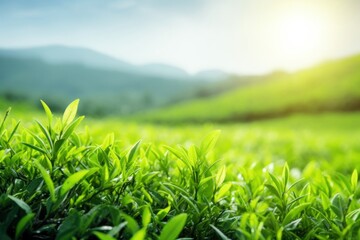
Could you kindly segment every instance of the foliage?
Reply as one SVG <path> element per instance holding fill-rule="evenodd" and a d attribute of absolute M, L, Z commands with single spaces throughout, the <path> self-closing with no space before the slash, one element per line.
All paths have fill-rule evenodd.
<path fill-rule="evenodd" d="M 255 145 L 243 145 L 249 152 L 243 155 L 235 150 L 240 146 L 232 145 L 220 136 L 220 131 L 214 131 L 205 137 L 200 144 L 185 143 L 178 146 L 169 140 L 170 145 L 164 145 L 157 142 L 149 143 L 134 140 L 131 148 L 111 133 L 106 136 L 96 133 L 96 124 L 92 124 L 96 136 L 91 136 L 88 131 L 77 131 L 84 117 L 76 117 L 78 103 L 78 99 L 69 105 L 61 118 L 55 118 L 46 103 L 42 102 L 47 117 L 46 124 L 36 120 L 33 125 L 23 128 L 16 122 L 10 123 L 6 112 L 0 127 L 0 239 L 174 239 L 179 238 L 206 239 L 358 239 L 360 235 L 360 195 L 357 170 L 342 168 L 344 159 L 337 159 L 338 164 L 324 164 L 328 159 L 319 161 L 320 169 L 314 161 L 300 162 L 301 156 L 290 156 L 288 163 L 274 160 L 282 154 L 290 153 L 288 142 L 282 142 L 281 147 L 268 150 L 258 137 Z M 192 135 L 184 128 L 176 130 L 188 138 Z M 348 167 L 356 168 L 359 157 L 357 161 L 349 162 Z M 261 152 L 272 155 L 265 160 Z M 103 122 L 102 132 L 110 126 Z M 161 134 L 161 127 L 155 129 L 155 134 Z M 281 148 L 286 152 L 275 152 Z M 334 153 L 340 149 L 333 148 Z"/>
<path fill-rule="evenodd" d="M 261 76 L 262 80 L 255 80 L 253 84 L 249 84 L 239 88 L 235 88 L 231 91 L 205 99 L 200 99 L 186 102 L 155 111 L 150 111 L 146 115 L 138 114 L 136 119 L 146 120 L 156 122 L 205 122 L 209 121 L 218 122 L 224 122 L 247 121 L 272 118 L 285 116 L 296 113 L 316 113 L 330 111 L 351 111 L 360 110 L 360 70 L 360 56 L 357 55 L 335 61 L 330 61 L 314 67 L 289 74 L 276 74 Z"/>

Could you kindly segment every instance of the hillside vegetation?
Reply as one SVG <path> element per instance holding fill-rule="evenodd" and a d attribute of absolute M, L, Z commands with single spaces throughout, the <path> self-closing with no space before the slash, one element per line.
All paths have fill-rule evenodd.
<path fill-rule="evenodd" d="M 155 111 L 137 115 L 138 118 L 143 119 L 162 122 L 180 121 L 191 121 L 195 122 L 214 121 L 224 122 L 231 121 L 245 121 L 277 117 L 301 112 L 310 113 L 315 113 L 327 111 L 347 111 L 360 110 L 360 55 L 343 59 L 324 63 L 312 68 L 307 69 L 291 74 L 284 74 L 269 76 L 263 76 L 269 78 L 265 81 L 260 81 L 256 84 L 248 85 L 238 89 L 208 98 L 183 103 L 163 109 Z"/>

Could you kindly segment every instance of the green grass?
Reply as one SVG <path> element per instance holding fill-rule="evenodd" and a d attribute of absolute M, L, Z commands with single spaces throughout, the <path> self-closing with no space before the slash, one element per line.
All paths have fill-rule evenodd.
<path fill-rule="evenodd" d="M 7 117 L 0 126 L 0 239 L 174 239 L 178 238 L 209 239 L 360 239 L 360 191 L 357 174 L 360 158 L 360 129 L 356 126 L 360 119 L 360 114 L 308 116 L 294 116 L 289 118 L 248 124 L 191 126 L 187 125 L 180 126 L 142 125 L 110 119 L 100 121 L 76 117 L 77 104 L 75 100 L 66 110 L 63 116 L 55 117 L 44 103 L 46 114 L 39 121 L 19 123 Z"/>
<path fill-rule="evenodd" d="M 149 120 L 159 122 L 204 122 L 208 121 L 223 122 L 246 120 L 252 120 L 282 116 L 298 112 L 317 112 L 338 110 L 347 111 L 356 109 L 359 110 L 360 94 L 360 55 L 325 63 L 312 68 L 300 71 L 292 74 L 288 74 L 269 76 L 263 76 L 266 78 L 271 78 L 256 84 L 248 85 L 244 87 L 209 98 L 191 101 L 151 112 L 136 115 L 137 119 Z"/>

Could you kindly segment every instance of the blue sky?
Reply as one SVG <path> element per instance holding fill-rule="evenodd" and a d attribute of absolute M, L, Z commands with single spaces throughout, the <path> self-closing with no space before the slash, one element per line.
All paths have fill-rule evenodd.
<path fill-rule="evenodd" d="M 156 63 L 163 63 L 175 65 L 192 73 L 207 69 L 221 69 L 225 71 L 241 73 L 263 73 L 277 69 L 296 70 L 326 59 L 360 53 L 360 31 L 358 25 L 360 21 L 360 0 L 321 0 L 313 1 L 307 0 L 299 1 L 285 0 L 182 0 L 178 1 L 162 0 L 68 0 L 62 1 L 28 0 L 8 1 L 0 0 L 0 47 L 26 47 L 57 44 L 86 47 L 97 50 L 135 64 Z"/>

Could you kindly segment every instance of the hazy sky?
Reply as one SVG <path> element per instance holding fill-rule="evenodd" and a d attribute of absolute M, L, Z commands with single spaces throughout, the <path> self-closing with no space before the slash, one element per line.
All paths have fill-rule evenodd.
<path fill-rule="evenodd" d="M 88 47 L 136 64 L 159 62 L 178 66 L 192 73 L 206 69 L 218 69 L 240 73 L 262 73 L 277 69 L 293 70 L 307 66 L 327 58 L 333 58 L 360 53 L 360 0 L 301 0 L 297 1 L 285 0 L 136 0 L 23 0 L 10 1 L 0 0 L 0 47 L 22 47 L 55 44 Z"/>

